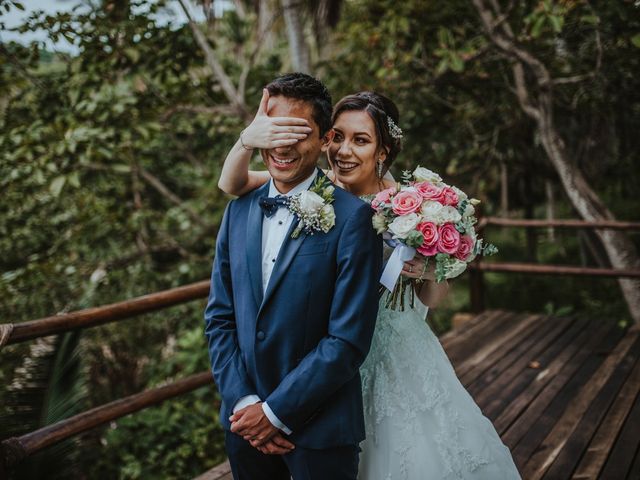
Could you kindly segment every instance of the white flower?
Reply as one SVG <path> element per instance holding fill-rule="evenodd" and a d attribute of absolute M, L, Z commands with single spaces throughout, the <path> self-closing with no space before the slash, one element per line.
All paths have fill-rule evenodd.
<path fill-rule="evenodd" d="M 423 202 L 421 209 L 421 213 L 427 222 L 428 221 L 434 222 L 439 215 L 443 207 L 443 205 L 436 201 L 426 200 L 428 201 Z"/>
<path fill-rule="evenodd" d="M 330 185 L 329 185 L 325 187 L 323 193 L 328 196 L 332 195 L 335 190 L 334 186 Z"/>
<path fill-rule="evenodd" d="M 324 233 L 327 233 L 335 224 L 335 212 L 333 206 L 329 204 L 327 204 L 322 207 L 321 214 L 321 226 Z"/>
<path fill-rule="evenodd" d="M 378 234 L 383 233 L 386 229 L 386 220 L 384 215 L 380 213 L 376 213 L 372 218 L 373 229 L 374 228 Z"/>
<path fill-rule="evenodd" d="M 461 190 L 457 187 L 455 186 L 450 187 L 452 188 L 457 195 L 459 199 L 460 202 L 468 198 L 467 194 Z"/>
<path fill-rule="evenodd" d="M 438 217 L 438 223 L 449 223 L 447 222 L 455 223 L 459 222 L 462 218 L 460 214 L 457 209 L 451 206 L 444 206 L 440 211 Z"/>
<path fill-rule="evenodd" d="M 436 173 L 424 167 L 418 167 L 414 170 L 413 175 L 414 179 L 419 182 L 428 181 L 432 183 L 437 184 L 442 183 L 442 178 Z"/>
<path fill-rule="evenodd" d="M 474 215 L 475 214 L 475 210 L 474 206 L 470 203 L 468 203 L 463 213 L 463 217 L 470 217 Z"/>
<path fill-rule="evenodd" d="M 320 211 L 324 205 L 324 201 L 322 197 L 316 193 L 307 189 L 299 194 L 299 202 L 300 208 L 303 212 L 314 213 Z"/>
<path fill-rule="evenodd" d="M 416 213 L 411 213 L 411 214 L 399 216 L 397 217 L 389 224 L 388 229 L 394 236 L 394 238 L 405 239 L 410 232 L 415 229 L 415 228 L 422 218 Z"/>
<path fill-rule="evenodd" d="M 480 204 L 481 202 L 480 200 L 475 198 L 472 198 L 469 200 L 471 204 L 475 206 L 476 205 Z"/>
<path fill-rule="evenodd" d="M 462 217 L 455 207 L 449 206 L 444 206 L 438 202 L 434 201 L 425 201 L 422 206 L 421 211 L 422 215 L 426 221 L 432 222 L 438 225 L 449 222 L 456 223 L 460 221 Z"/>
<path fill-rule="evenodd" d="M 447 265 L 445 276 L 448 279 L 454 278 L 462 274 L 466 270 L 467 266 L 467 262 L 456 259 Z"/>

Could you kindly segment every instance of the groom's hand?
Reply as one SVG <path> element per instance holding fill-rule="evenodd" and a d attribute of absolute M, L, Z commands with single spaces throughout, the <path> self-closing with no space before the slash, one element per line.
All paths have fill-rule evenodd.
<path fill-rule="evenodd" d="M 262 406 L 262 401 L 248 406 L 238 411 L 230 417 L 231 425 L 231 432 L 238 434 L 248 441 L 257 443 L 254 446 L 262 445 L 276 435 L 279 431 L 269 420 L 264 413 Z"/>
<path fill-rule="evenodd" d="M 256 442 L 250 440 L 250 444 L 264 454 L 275 455 L 283 455 L 288 453 L 292 451 L 296 446 L 288 440 L 279 432 L 278 432 L 266 442 L 259 446 Z"/>

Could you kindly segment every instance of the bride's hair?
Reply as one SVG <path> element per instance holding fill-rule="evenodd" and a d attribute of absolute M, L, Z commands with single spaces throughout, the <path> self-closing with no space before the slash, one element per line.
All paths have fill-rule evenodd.
<path fill-rule="evenodd" d="M 340 114 L 346 111 L 366 111 L 373 121 L 376 130 L 378 146 L 383 146 L 387 152 L 387 156 L 384 163 L 386 169 L 389 168 L 402 148 L 401 138 L 394 138 L 389 129 L 388 117 L 397 125 L 399 125 L 399 112 L 397 107 L 393 101 L 387 97 L 376 92 L 368 91 L 362 91 L 343 98 L 335 105 L 332 116 L 332 122 L 334 123 Z"/>

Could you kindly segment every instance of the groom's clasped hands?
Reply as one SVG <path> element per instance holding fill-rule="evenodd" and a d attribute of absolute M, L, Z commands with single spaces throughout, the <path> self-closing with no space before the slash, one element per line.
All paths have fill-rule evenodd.
<path fill-rule="evenodd" d="M 255 448 L 264 454 L 281 455 L 288 453 L 295 448 L 295 445 L 285 438 L 280 430 L 273 425 L 266 416 L 262 408 L 262 402 L 258 402 L 239 410 L 228 419 L 231 421 L 231 432 L 241 436 Z"/>

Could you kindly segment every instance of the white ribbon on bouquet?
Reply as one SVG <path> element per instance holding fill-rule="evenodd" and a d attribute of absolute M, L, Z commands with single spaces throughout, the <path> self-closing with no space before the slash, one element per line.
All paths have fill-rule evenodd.
<path fill-rule="evenodd" d="M 392 292 L 401 273 L 404 263 L 405 262 L 414 258 L 416 252 L 415 248 L 407 246 L 390 236 L 388 232 L 384 232 L 383 238 L 388 245 L 395 248 L 391 255 L 380 278 L 380 283 L 390 291 Z"/>

